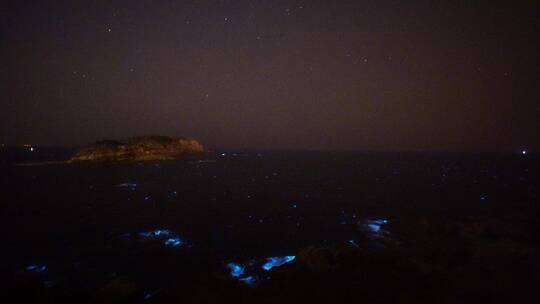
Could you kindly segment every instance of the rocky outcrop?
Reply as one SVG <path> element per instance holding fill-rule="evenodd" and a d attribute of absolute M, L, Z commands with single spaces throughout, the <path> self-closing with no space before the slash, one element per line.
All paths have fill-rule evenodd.
<path fill-rule="evenodd" d="M 77 152 L 70 160 L 71 162 L 92 161 L 137 161 L 160 160 L 172 160 L 180 158 L 187 155 L 194 155 L 203 153 L 204 149 L 202 145 L 196 140 L 184 138 L 174 138 L 163 136 L 146 136 L 144 137 L 136 137 L 128 139 L 124 142 L 108 140 L 96 142 L 95 144 L 84 148 Z"/>

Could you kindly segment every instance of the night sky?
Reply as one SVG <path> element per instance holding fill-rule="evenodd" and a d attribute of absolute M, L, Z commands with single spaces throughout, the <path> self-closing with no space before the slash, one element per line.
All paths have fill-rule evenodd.
<path fill-rule="evenodd" d="M 539 8 L 524 4 L 471 1 L 211 1 L 3 1 L 0 7 L 1 71 L 0 141 L 7 144 L 80 145 L 102 139 L 154 134 L 193 137 L 209 148 L 371 150 L 512 151 L 540 149 L 540 102 L 538 89 L 540 85 Z"/>

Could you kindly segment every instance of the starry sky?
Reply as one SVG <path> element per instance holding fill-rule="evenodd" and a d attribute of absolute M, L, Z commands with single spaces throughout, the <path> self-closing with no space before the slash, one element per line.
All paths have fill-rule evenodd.
<path fill-rule="evenodd" d="M 539 48 L 539 7 L 517 1 L 316 1 L 255 0 L 189 1 L 3 1 L 0 9 L 1 69 L 0 141 L 8 144 L 79 145 L 102 139 L 154 134 L 193 137 L 209 148 L 270 149 L 470 151 L 512 151 L 540 149 Z"/>

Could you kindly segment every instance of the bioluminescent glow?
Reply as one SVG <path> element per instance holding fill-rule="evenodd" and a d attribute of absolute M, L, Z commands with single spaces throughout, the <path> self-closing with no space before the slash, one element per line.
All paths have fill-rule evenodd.
<path fill-rule="evenodd" d="M 241 278 L 238 280 L 241 281 L 249 285 L 251 285 L 255 284 L 257 280 L 256 279 L 256 278 L 252 276 L 247 276 L 249 277 Z"/>
<path fill-rule="evenodd" d="M 351 239 L 351 240 L 348 241 L 348 244 L 354 247 L 358 248 L 359 246 L 356 242 L 356 241 Z"/>
<path fill-rule="evenodd" d="M 164 244 L 169 247 L 178 247 L 182 245 L 183 245 L 184 242 L 181 239 L 177 238 L 169 238 L 165 240 Z"/>
<path fill-rule="evenodd" d="M 374 224 L 367 224 L 367 228 L 368 227 L 370 231 L 377 233 L 380 231 L 380 226 L 382 225 Z"/>
<path fill-rule="evenodd" d="M 246 266 L 237 263 L 231 262 L 227 264 L 227 268 L 231 271 L 229 273 L 231 277 L 236 279 L 248 285 L 252 285 L 256 283 L 257 281 L 256 277 L 257 276 L 246 273 Z"/>
<path fill-rule="evenodd" d="M 281 266 L 294 260 L 296 256 L 280 256 L 276 257 L 270 257 L 263 260 L 265 262 L 261 265 L 261 260 L 251 260 L 247 263 L 243 264 L 232 262 L 228 263 L 226 267 L 229 269 L 229 275 L 233 278 L 243 282 L 248 285 L 252 285 L 258 282 L 258 281 L 265 276 L 262 275 L 263 271 L 268 271 L 273 268 Z"/>
<path fill-rule="evenodd" d="M 237 278 L 241 277 L 245 272 L 245 267 L 236 263 L 231 263 L 233 262 L 229 263 L 228 262 L 227 266 L 230 270 L 230 274 L 232 277 Z"/>
<path fill-rule="evenodd" d="M 171 235 L 171 232 L 168 230 L 163 230 L 159 229 L 157 230 L 146 232 L 141 232 L 138 234 L 142 237 L 147 238 L 154 238 L 163 236 L 163 237 Z"/>
<path fill-rule="evenodd" d="M 294 260 L 296 256 L 281 256 L 279 257 L 271 257 L 267 258 L 267 261 L 262 266 L 263 269 L 267 271 L 275 267 L 279 267 Z"/>
<path fill-rule="evenodd" d="M 47 267 L 46 265 L 30 265 L 25 268 L 25 269 L 28 273 L 29 272 L 37 273 L 46 271 Z"/>
<path fill-rule="evenodd" d="M 158 289 L 153 291 L 149 291 L 144 294 L 143 301 L 145 301 L 151 299 L 153 297 L 163 289 L 161 288 Z"/>
<path fill-rule="evenodd" d="M 367 227 L 369 231 L 375 233 L 379 233 L 382 225 L 388 224 L 389 221 L 385 219 L 378 219 L 374 220 L 371 220 L 367 221 L 366 227 Z"/>
<path fill-rule="evenodd" d="M 116 187 L 123 188 L 136 188 L 137 186 L 137 184 L 135 183 L 123 183 L 116 185 Z"/>
<path fill-rule="evenodd" d="M 145 240 L 158 240 L 162 241 L 165 246 L 170 247 L 179 247 L 185 244 L 185 241 L 169 230 L 163 229 L 155 229 L 157 230 L 141 232 L 138 233 L 139 237 Z M 125 234 L 120 237 L 127 236 L 123 238 L 129 238 L 129 234 Z"/>

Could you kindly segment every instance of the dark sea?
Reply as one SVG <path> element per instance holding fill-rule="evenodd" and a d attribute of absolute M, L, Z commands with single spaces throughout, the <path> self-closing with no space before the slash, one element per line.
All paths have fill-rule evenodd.
<path fill-rule="evenodd" d="M 346 288 L 350 292 L 367 281 L 347 272 L 353 268 L 320 261 L 310 253 L 312 248 L 348 248 L 360 251 L 396 254 L 390 260 L 406 259 L 427 285 L 407 287 L 420 289 L 410 298 L 425 302 L 442 302 L 511 301 L 525 294 L 539 278 L 540 223 L 539 219 L 540 159 L 535 154 L 483 155 L 403 153 L 257 152 L 222 151 L 195 158 L 166 162 L 68 164 L 63 162 L 74 152 L 69 149 L 4 149 L 1 153 L 0 225 L 2 233 L 0 269 L 3 294 L 16 299 L 29 299 L 35 302 L 117 302 L 126 303 L 159 302 L 251 302 L 250 297 L 280 303 L 272 292 L 257 294 L 258 290 L 283 287 L 265 287 L 280 279 L 305 289 L 312 285 L 302 283 L 304 272 L 293 280 L 280 278 L 279 268 L 293 270 L 304 265 L 313 271 L 328 264 L 333 267 L 332 278 L 354 277 L 358 285 Z M 374 289 L 359 294 L 374 303 L 385 302 Z M 333 302 L 341 299 L 337 288 L 327 292 L 335 295 L 320 302 Z M 393 280 L 382 277 L 378 289 L 408 278 Z M 284 292 L 292 303 L 300 296 Z M 403 299 L 401 294 L 387 300 Z M 333 252 L 332 261 L 340 259 Z M 379 271 L 391 273 L 393 268 Z"/>

